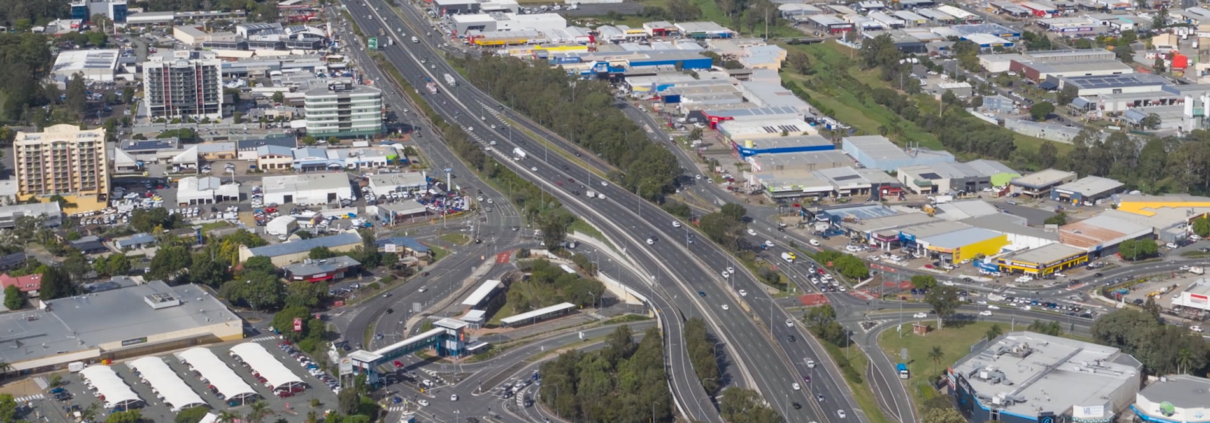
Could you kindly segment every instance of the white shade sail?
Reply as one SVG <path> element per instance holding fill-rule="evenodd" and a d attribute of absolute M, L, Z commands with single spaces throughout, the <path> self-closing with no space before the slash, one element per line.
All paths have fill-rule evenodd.
<path fill-rule="evenodd" d="M 116 407 L 127 405 L 141 400 L 138 396 L 116 373 L 111 367 L 104 365 L 92 365 L 79 372 L 97 391 L 99 394 L 104 396 L 106 403 Z"/>
<path fill-rule="evenodd" d="M 171 405 L 174 412 L 190 407 L 205 404 L 201 397 L 195 392 L 159 357 L 143 357 L 127 364 L 128 366 L 140 373 L 140 375 L 159 395 L 163 396 L 165 402 Z"/>
<path fill-rule="evenodd" d="M 265 349 L 262 345 L 252 342 L 248 342 L 232 347 L 230 351 L 244 361 L 256 372 L 266 379 L 267 383 L 271 385 L 276 389 L 302 383 L 302 380 Z"/>
<path fill-rule="evenodd" d="M 195 348 L 175 354 L 175 355 L 191 366 L 201 374 L 203 378 L 226 398 L 231 399 L 246 395 L 255 395 L 254 389 L 250 386 L 229 367 L 208 349 L 204 348 Z"/>

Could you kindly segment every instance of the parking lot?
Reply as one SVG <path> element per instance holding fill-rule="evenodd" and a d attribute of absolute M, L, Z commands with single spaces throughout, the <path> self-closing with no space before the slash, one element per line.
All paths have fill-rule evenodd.
<path fill-rule="evenodd" d="M 277 336 L 264 336 L 238 342 L 207 348 L 246 383 L 254 389 L 258 400 L 267 402 L 270 409 L 276 413 L 274 418 L 284 418 L 292 422 L 303 422 L 308 411 L 314 410 L 322 415 L 323 410 L 336 408 L 336 391 L 324 381 L 309 372 L 304 365 L 278 347 Z M 280 397 L 256 378 L 251 370 L 228 354 L 232 347 L 247 342 L 258 342 L 262 346 L 305 384 L 306 389 L 285 397 Z M 94 402 L 104 404 L 85 382 L 80 373 L 62 374 L 63 388 L 71 397 L 60 401 L 53 399 L 49 393 L 42 399 L 35 399 L 35 409 L 50 421 L 73 422 L 66 411 L 73 406 L 83 408 Z M 143 382 L 126 361 L 109 365 L 124 382 L 131 388 L 145 404 L 135 407 L 140 408 L 143 416 L 161 422 L 170 422 L 175 414 L 165 402 L 152 390 L 151 385 Z M 172 354 L 157 356 L 214 411 L 229 411 L 240 414 L 246 413 L 252 400 L 232 406 L 210 389 L 209 384 L 202 381 L 198 374 Z M 112 410 L 101 409 L 98 420 L 103 420 Z M 313 399 L 319 399 L 320 407 L 313 409 L 310 404 Z"/>

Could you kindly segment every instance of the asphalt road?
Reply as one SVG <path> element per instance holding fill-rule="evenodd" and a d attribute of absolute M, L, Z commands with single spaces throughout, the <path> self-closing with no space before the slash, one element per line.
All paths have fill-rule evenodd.
<path fill-rule="evenodd" d="M 538 160 L 536 142 L 511 134 L 518 144 L 509 145 L 506 132 L 490 129 L 493 124 L 501 128 L 505 122 L 497 120 L 490 107 L 497 104 L 462 80 L 455 88 L 443 83 L 441 95 L 425 95 L 434 109 L 449 121 L 463 125 L 473 137 L 481 141 L 502 141 L 495 149 L 502 163 L 535 180 L 563 201 L 563 205 L 596 224 L 621 247 L 629 250 L 640 267 L 650 270 L 652 281 L 663 289 L 673 286 L 672 298 L 679 310 L 687 316 L 695 308 L 710 321 L 732 354 L 742 358 L 741 373 L 752 380 L 777 410 L 788 410 L 791 402 L 807 401 L 805 392 L 777 396 L 800 378 L 791 367 L 803 356 L 821 356 L 810 352 L 809 342 L 789 343 L 783 335 L 766 333 L 750 319 L 757 315 L 766 320 L 772 311 L 776 322 L 783 322 L 787 317 L 758 286 L 751 274 L 743 271 L 735 283 L 752 288 L 751 316 L 740 311 L 737 300 L 723 289 L 720 278 L 711 277 L 704 263 L 729 263 L 729 257 L 714 245 L 703 243 L 680 245 L 670 240 L 683 238 L 686 232 L 671 225 L 673 218 L 657 208 L 610 184 L 592 187 L 607 194 L 610 200 L 586 200 L 567 193 L 576 176 L 584 177 L 585 172 L 558 154 L 549 155 L 548 161 Z M 428 49 L 412 48 L 418 45 L 399 43 L 403 48 L 389 48 L 382 52 L 414 86 L 422 86 L 425 77 L 442 82 L 445 74 L 458 75 Z M 427 24 L 405 25 L 384 6 L 377 16 L 360 3 L 349 3 L 349 10 L 365 33 L 377 33 L 378 28 L 403 28 L 415 35 Z M 833 420 L 835 411 L 809 407 L 788 414 L 789 421 Z M 530 158 L 518 164 L 499 152 L 511 151 L 514 145 L 530 150 Z M 534 133 L 549 134 L 543 129 L 514 116 L 508 116 Z M 412 22 L 424 22 L 414 9 L 403 8 Z M 714 420 L 694 412 L 691 401 L 685 401 L 691 418 Z M 418 68 L 421 57 L 437 69 Z M 657 234 L 659 240 L 648 246 L 643 239 Z M 781 324 L 774 331 L 798 330 Z M 561 189 L 551 181 L 565 181 L 568 186 Z M 546 136 L 547 141 L 561 147 L 557 138 Z M 379 20 L 386 18 L 391 22 L 384 27 Z M 428 47 L 431 40 L 427 39 L 418 47 Z M 713 410 L 699 410 L 714 415 Z M 692 294 L 705 293 L 705 297 Z"/>

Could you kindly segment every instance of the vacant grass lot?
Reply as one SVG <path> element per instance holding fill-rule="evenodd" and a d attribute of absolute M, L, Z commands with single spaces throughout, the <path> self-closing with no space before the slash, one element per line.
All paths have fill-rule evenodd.
<path fill-rule="evenodd" d="M 911 376 L 908 382 L 909 390 L 918 407 L 938 393 L 929 386 L 928 380 L 937 375 L 944 369 L 969 353 L 971 345 L 983 338 L 993 323 L 987 322 L 973 322 L 962 324 L 951 324 L 940 330 L 935 330 L 924 336 L 911 334 L 910 326 L 906 325 L 902 333 L 892 330 L 885 331 L 880 337 L 879 345 L 893 362 L 899 360 L 901 349 L 907 348 L 908 354 L 907 363 Z M 937 363 L 931 360 L 928 354 L 934 347 L 940 347 L 944 354 Z M 1006 332 L 1010 329 L 1001 323 L 1002 330 Z M 930 324 L 936 328 L 935 318 Z"/>

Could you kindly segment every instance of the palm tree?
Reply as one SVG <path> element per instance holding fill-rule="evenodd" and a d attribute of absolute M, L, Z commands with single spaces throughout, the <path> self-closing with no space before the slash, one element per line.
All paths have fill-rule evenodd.
<path fill-rule="evenodd" d="M 217 423 L 232 423 L 237 420 L 239 416 L 229 411 L 221 411 L 218 415 L 216 419 Z"/>
<path fill-rule="evenodd" d="M 316 411 L 313 410 L 308 412 L 306 416 L 306 423 L 318 423 L 318 415 Z"/>
<path fill-rule="evenodd" d="M 928 352 L 928 358 L 934 362 L 934 374 L 936 374 L 936 367 L 944 357 L 945 355 L 944 351 L 939 346 L 935 346 Z"/>
<path fill-rule="evenodd" d="M 1182 348 L 1178 353 L 1177 361 L 1178 373 L 1182 373 L 1182 368 L 1186 373 L 1192 365 L 1193 356 L 1188 348 Z"/>
<path fill-rule="evenodd" d="M 273 410 L 269 409 L 267 403 L 263 401 L 258 401 L 250 404 L 250 410 L 247 415 L 247 420 L 253 423 L 260 423 L 266 416 L 274 414 Z"/>

